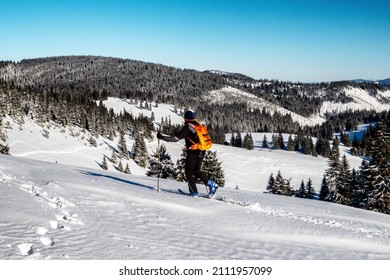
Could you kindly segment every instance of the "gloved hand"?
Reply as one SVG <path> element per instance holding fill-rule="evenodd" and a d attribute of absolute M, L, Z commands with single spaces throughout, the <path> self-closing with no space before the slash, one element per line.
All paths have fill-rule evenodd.
<path fill-rule="evenodd" d="M 164 136 L 159 132 L 157 134 L 157 138 L 163 140 L 164 140 Z"/>

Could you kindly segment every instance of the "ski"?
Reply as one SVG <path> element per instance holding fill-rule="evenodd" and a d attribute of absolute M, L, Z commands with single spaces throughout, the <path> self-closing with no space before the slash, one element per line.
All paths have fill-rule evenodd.
<path fill-rule="evenodd" d="M 178 189 L 178 192 L 183 195 L 190 196 L 192 195 L 188 192 L 184 191 L 180 189 Z M 205 198 L 212 198 L 213 196 L 206 195 L 202 194 L 199 194 L 198 197 Z"/>

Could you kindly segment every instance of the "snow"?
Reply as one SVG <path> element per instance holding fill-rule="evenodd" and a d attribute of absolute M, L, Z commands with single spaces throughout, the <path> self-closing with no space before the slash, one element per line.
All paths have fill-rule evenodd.
<path fill-rule="evenodd" d="M 324 116 L 326 112 L 333 113 L 341 113 L 350 110 L 354 111 L 366 109 L 367 110 L 373 110 L 379 112 L 387 110 L 390 110 L 390 103 L 384 103 L 372 96 L 366 91 L 362 89 L 351 87 L 350 86 L 345 89 L 345 95 L 352 98 L 355 101 L 342 104 L 340 103 L 329 102 L 329 101 L 324 102 L 320 110 L 320 115 Z M 390 90 L 384 91 L 378 91 L 378 96 L 385 100 L 390 100 Z"/>
<path fill-rule="evenodd" d="M 378 98 L 372 96 L 365 90 L 349 86 L 344 90 L 346 96 L 351 97 L 354 101 L 347 103 L 338 103 L 325 101 L 321 107 L 319 114 L 314 114 L 309 117 L 305 117 L 277 105 L 239 89 L 228 86 L 221 89 L 209 92 L 205 98 L 207 102 L 220 104 L 227 103 L 236 102 L 239 100 L 246 103 L 249 109 L 264 108 L 270 113 L 273 114 L 277 112 L 283 115 L 290 115 L 293 120 L 304 126 L 304 125 L 313 126 L 325 122 L 324 117 L 326 113 L 342 113 L 350 110 L 355 111 L 366 109 L 367 110 L 374 110 L 379 112 L 387 110 L 390 110 L 390 91 L 388 90 L 383 91 L 379 90 L 378 93 Z"/>
<path fill-rule="evenodd" d="M 284 115 L 289 114 L 293 120 L 304 126 L 307 125 L 311 126 L 325 122 L 325 119 L 319 116 L 315 115 L 309 117 L 305 117 L 279 106 L 272 103 L 261 98 L 241 90 L 229 86 L 221 89 L 212 91 L 206 96 L 206 100 L 211 103 L 216 103 L 220 104 L 227 103 L 232 103 L 232 101 L 237 102 L 239 98 L 242 101 L 246 101 L 248 108 L 251 109 L 266 108 L 267 112 L 271 114 L 278 112 Z"/>
<path fill-rule="evenodd" d="M 177 193 L 177 188 L 186 189 L 186 184 L 160 179 L 161 192 L 156 192 L 157 178 L 79 167 L 75 167 L 1 155 L 0 179 L 2 184 L 0 255 L 1 259 L 199 259 L 307 259 L 390 259 L 390 222 L 387 215 L 319 201 L 277 196 L 263 193 L 225 188 L 218 190 L 217 198 L 223 197 L 224 201 L 185 197 Z"/>
<path fill-rule="evenodd" d="M 260 149 L 263 134 L 252 134 L 256 147 L 253 151 L 220 145 L 213 146 L 225 172 L 226 187 L 219 189 L 215 199 L 191 198 L 178 194 L 177 188 L 187 190 L 186 183 L 160 179 L 161 192 L 156 191 L 157 179 L 145 176 L 145 171 L 129 159 L 131 175 L 118 172 L 110 162 L 107 172 L 98 167 L 104 156 L 111 157 L 111 147 L 116 147 L 118 139 L 111 141 L 102 137 L 97 138 L 97 147 L 90 146 L 87 140 L 90 136 L 86 131 L 65 129 L 52 125 L 49 129 L 49 138 L 42 137 L 42 127 L 28 120 L 21 126 L 6 118 L 12 128 L 6 130 L 12 156 L 0 155 L 0 260 L 211 260 L 390 260 L 390 220 L 388 215 L 320 201 L 278 196 L 264 193 L 269 175 L 281 170 L 283 177 L 292 179 L 292 185 L 297 189 L 302 180 L 312 179 L 317 193 L 328 161 L 321 157 L 312 157 L 293 152 Z M 174 122 L 181 123 L 181 117 L 174 113 L 172 106 L 161 105 L 152 109 L 157 119 L 169 111 Z M 180 157 L 183 142 L 173 143 L 164 143 L 174 162 Z M 346 153 L 352 167 L 359 167 L 361 159 L 350 155 L 345 147 L 341 147 L 341 152 Z M 157 147 L 157 139 L 147 142 L 150 153 Z M 126 138 L 128 148 L 132 147 L 132 139 Z M 123 103 L 116 100 L 116 108 L 123 107 Z M 198 190 L 205 192 L 204 186 L 199 185 Z M 150 111 L 142 110 L 145 116 Z"/>

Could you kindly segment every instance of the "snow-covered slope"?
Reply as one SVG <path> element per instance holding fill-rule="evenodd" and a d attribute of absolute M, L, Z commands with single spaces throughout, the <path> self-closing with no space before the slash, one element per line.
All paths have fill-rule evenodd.
<path fill-rule="evenodd" d="M 264 134 L 253 134 L 256 148 L 252 151 L 226 146 L 214 145 L 225 172 L 226 187 L 219 190 L 217 198 L 222 200 L 195 199 L 177 194 L 177 188 L 187 189 L 186 183 L 160 179 L 161 193 L 156 193 L 157 179 L 145 176 L 145 170 L 137 166 L 132 160 L 124 161 L 130 165 L 131 175 L 118 172 L 110 162 L 108 171 L 102 170 L 99 165 L 104 156 L 111 158 L 112 147 L 117 147 L 118 139 L 111 141 L 102 137 L 97 138 L 97 147 L 91 146 L 88 141 L 91 136 L 86 132 L 74 128 L 70 130 L 52 125 L 46 128 L 49 132 L 49 137 L 43 137 L 43 128 L 26 119 L 22 126 L 7 117 L 4 121 L 12 156 L 0 156 L 0 259 L 245 259 L 390 259 L 390 221 L 386 215 L 318 201 L 264 194 L 269 174 L 281 170 L 283 177 L 292 179 L 292 184 L 296 189 L 302 180 L 312 179 L 317 192 L 328 160 L 290 152 L 259 148 Z M 181 117 L 174 113 L 172 106 L 153 107 L 151 111 L 141 109 L 124 101 L 108 99 L 107 105 L 116 110 L 138 111 L 149 117 L 153 111 L 157 119 L 170 113 L 171 122 L 182 122 Z M 180 157 L 183 142 L 165 144 L 174 162 Z M 357 167 L 362 159 L 348 155 L 352 167 Z M 150 152 L 154 151 L 158 143 L 155 139 L 147 143 Z M 128 148 L 132 147 L 132 139 L 126 138 Z M 199 185 L 200 192 L 205 190 Z"/>
<path fill-rule="evenodd" d="M 326 101 L 322 106 L 320 111 L 320 115 L 324 116 L 326 112 L 333 113 L 340 113 L 345 112 L 349 110 L 355 111 L 360 110 L 374 110 L 379 112 L 387 110 L 390 110 L 390 104 L 382 102 L 385 100 L 390 101 L 390 91 L 379 91 L 378 94 L 379 99 L 372 96 L 367 93 L 369 92 L 359 88 L 349 87 L 344 90 L 346 96 L 350 97 L 355 101 L 343 104 L 341 103 L 335 103 Z"/>
<path fill-rule="evenodd" d="M 318 116 L 312 116 L 308 118 L 302 116 L 272 103 L 254 95 L 238 89 L 231 87 L 226 87 L 219 90 L 212 91 L 205 97 L 208 102 L 222 104 L 227 103 L 238 102 L 242 102 L 247 104 L 248 108 L 253 109 L 265 108 L 270 114 L 275 114 L 273 113 L 278 112 L 283 115 L 291 115 L 292 119 L 302 125 L 309 125 L 309 126 L 322 123 L 326 120 Z"/>
<path fill-rule="evenodd" d="M 265 134 L 270 142 L 273 134 L 267 133 L 253 133 L 252 136 L 255 143 L 255 150 L 251 151 L 234 147 L 214 144 L 212 150 L 216 151 L 225 173 L 226 187 L 233 188 L 237 186 L 241 189 L 261 192 L 265 191 L 268 179 L 272 172 L 275 176 L 280 169 L 284 178 L 291 178 L 292 187 L 298 188 L 302 180 L 306 181 L 311 178 L 315 189 L 319 190 L 324 171 L 327 167 L 327 159 L 320 157 L 316 158 L 299 153 L 268 149 L 262 149 L 261 144 Z M 12 156 L 34 159 L 75 166 L 99 169 L 104 157 L 111 159 L 112 149 L 117 147 L 119 139 L 110 140 L 102 137 L 97 138 L 97 147 L 91 146 L 88 141 L 91 136 L 88 132 L 75 128 L 71 129 L 59 127 L 52 125 L 45 129 L 50 132 L 48 138 L 43 137 L 43 128 L 27 118 L 22 126 L 15 123 L 9 118 L 4 119 L 12 129 L 7 129 L 8 141 Z M 173 123 L 182 123 L 182 117 L 173 112 L 173 106 L 161 105 L 151 111 L 143 109 L 118 99 L 109 99 L 105 105 L 118 112 L 123 109 L 136 115 L 140 113 L 149 117 L 154 113 L 157 121 L 167 115 Z M 174 163 L 180 158 L 184 140 L 174 143 L 164 143 Z M 145 169 L 141 168 L 132 160 L 122 160 L 123 167 L 128 164 L 133 175 L 145 175 Z M 341 151 L 345 152 L 352 167 L 358 167 L 361 163 L 361 159 L 350 155 L 347 148 L 340 147 Z M 146 143 L 150 154 L 156 150 L 158 144 L 156 140 Z M 133 139 L 126 138 L 128 148 L 130 151 L 133 144 Z M 116 165 L 109 162 L 108 169 L 116 172 Z M 285 134 L 284 138 L 286 142 L 289 136 Z"/>
<path fill-rule="evenodd" d="M 338 103 L 326 101 L 323 104 L 320 110 L 319 114 L 313 115 L 309 117 L 305 117 L 251 94 L 241 90 L 231 87 L 227 87 L 217 90 L 212 91 L 205 97 L 208 102 L 221 104 L 235 102 L 242 102 L 247 104 L 248 108 L 255 109 L 264 108 L 271 114 L 278 112 L 283 115 L 291 115 L 292 119 L 302 125 L 312 126 L 326 122 L 324 117 L 326 113 L 342 113 L 350 110 L 354 111 L 361 110 L 374 110 L 379 111 L 390 110 L 390 106 L 389 102 L 390 98 L 390 90 L 378 91 L 377 97 L 374 97 L 365 90 L 349 86 L 344 90 L 346 96 L 350 97 L 355 101 L 347 103 Z"/>
<path fill-rule="evenodd" d="M 390 222 L 387 215 L 324 202 L 272 195 L 240 190 L 220 189 L 217 198 L 223 197 L 225 202 L 200 198 L 196 199 L 177 194 L 177 188 L 186 188 L 186 184 L 160 179 L 161 192 L 155 192 L 156 179 L 147 177 L 51 163 L 0 155 L 0 195 L 2 199 L 0 206 L 1 215 L 0 230 L 0 259 L 198 259 L 386 259 L 390 259 Z"/>

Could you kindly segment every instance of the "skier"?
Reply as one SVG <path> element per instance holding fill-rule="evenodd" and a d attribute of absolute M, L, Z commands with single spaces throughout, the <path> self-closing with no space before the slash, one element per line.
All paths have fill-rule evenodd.
<path fill-rule="evenodd" d="M 209 188 L 209 194 L 210 196 L 214 194 L 219 186 L 211 179 L 202 172 L 200 171 L 204 155 L 204 151 L 197 149 L 191 149 L 198 141 L 196 131 L 191 125 L 196 125 L 199 123 L 195 119 L 195 113 L 191 111 L 187 111 L 184 115 L 184 121 L 185 123 L 182 129 L 174 136 L 165 136 L 158 132 L 157 134 L 157 138 L 167 142 L 176 142 L 184 138 L 185 138 L 187 153 L 185 164 L 185 172 L 188 182 L 189 189 L 190 195 L 194 197 L 198 197 L 198 192 L 195 179 L 197 178 L 201 179 L 204 184 Z"/>

